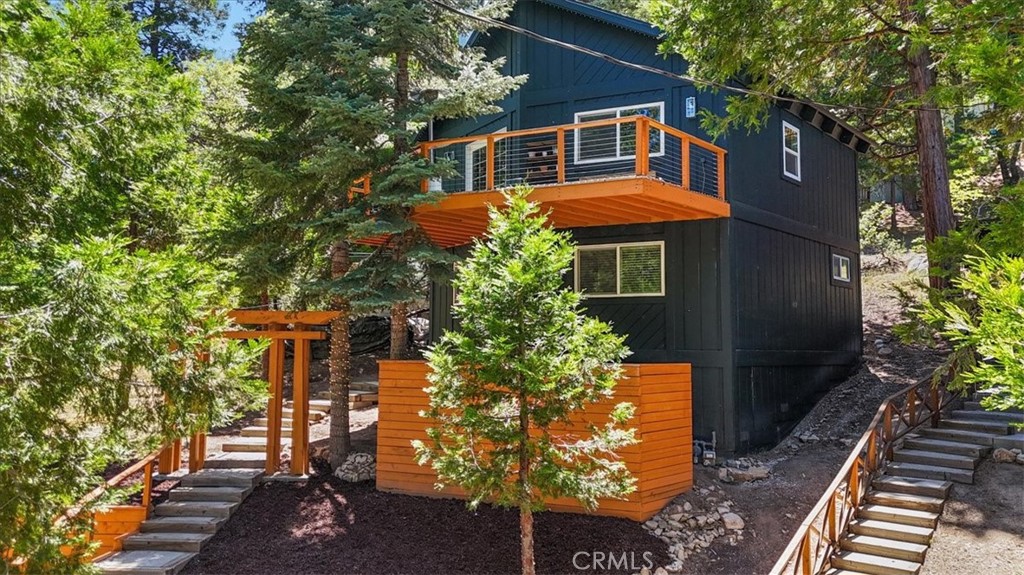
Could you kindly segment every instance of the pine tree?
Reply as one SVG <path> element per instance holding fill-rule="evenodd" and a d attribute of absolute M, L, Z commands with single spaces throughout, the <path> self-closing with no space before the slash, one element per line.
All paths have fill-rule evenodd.
<path fill-rule="evenodd" d="M 247 125 L 250 135 L 236 139 L 231 149 L 240 157 L 237 169 L 256 190 L 251 201 L 278 232 L 268 239 L 261 253 L 296 254 L 290 261 L 320 261 L 322 279 L 301 287 L 327 300 L 331 309 L 342 312 L 332 326 L 330 374 L 332 396 L 331 463 L 339 466 L 348 450 L 349 316 L 364 310 L 395 306 L 399 316 L 393 323 L 405 337 L 404 304 L 417 296 L 411 277 L 422 269 L 447 263 L 451 257 L 433 247 L 408 215 L 414 206 L 437 198 L 420 190 L 423 180 L 451 172 L 451 165 L 430 162 L 411 149 L 417 135 L 429 119 L 452 118 L 496 111 L 491 104 L 523 81 L 501 75 L 501 62 L 487 62 L 481 51 L 460 46 L 459 36 L 467 29 L 450 14 L 423 0 L 309 2 L 301 0 L 279 0 L 268 3 L 268 11 L 249 27 L 239 55 L 247 68 L 243 79 L 252 108 Z M 370 236 L 385 239 L 359 266 L 352 266 L 352 244 Z M 351 187 L 368 175 L 372 186 L 369 195 Z"/>
<path fill-rule="evenodd" d="M 210 51 L 203 43 L 204 36 L 212 32 L 217 33 L 221 31 L 227 18 L 227 11 L 220 6 L 218 0 L 128 0 L 123 6 L 142 27 L 140 35 L 144 50 L 154 59 L 167 59 L 174 65 L 180 68 L 187 62 L 196 59 Z"/>
<path fill-rule="evenodd" d="M 635 489 L 633 478 L 614 450 L 635 443 L 634 430 L 620 428 L 634 413 L 631 403 L 616 405 L 606 426 L 591 426 L 589 438 L 560 434 L 553 429 L 589 404 L 611 397 L 621 370 L 620 362 L 629 352 L 607 324 L 583 314 L 578 293 L 562 284 L 573 258 L 573 245 L 565 234 L 551 230 L 535 204 L 526 201 L 526 188 L 506 196 L 508 205 L 503 212 L 491 206 L 491 219 L 485 239 L 474 244 L 470 258 L 461 264 L 455 286 L 459 293 L 453 312 L 460 322 L 460 330 L 447 332 L 429 355 L 430 406 L 424 415 L 438 422 L 428 430 L 429 442 L 414 441 L 420 464 L 431 463 L 441 483 L 456 485 L 467 491 L 471 508 L 486 500 L 520 509 L 523 575 L 534 574 L 533 510 L 541 506 L 543 497 L 573 497 L 592 510 L 600 497 L 623 497 Z"/>

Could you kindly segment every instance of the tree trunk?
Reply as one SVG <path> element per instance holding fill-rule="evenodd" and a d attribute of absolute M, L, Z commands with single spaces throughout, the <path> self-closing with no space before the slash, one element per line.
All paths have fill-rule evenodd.
<path fill-rule="evenodd" d="M 999 165 L 1004 186 L 1013 186 L 1020 182 L 1022 178 L 1022 172 L 1019 163 L 1022 142 L 1016 142 L 1005 147 L 1005 153 L 1003 145 L 998 147 L 996 153 L 997 161 Z"/>
<path fill-rule="evenodd" d="M 951 203 L 947 151 L 943 129 L 941 112 L 932 101 L 932 91 L 937 83 L 930 50 L 926 47 L 917 47 L 909 56 L 909 70 L 915 94 L 920 102 L 915 114 L 918 162 L 921 184 L 926 240 L 929 244 L 946 235 L 956 227 Z M 941 288 L 946 284 L 943 278 L 933 276 L 928 279 L 932 287 Z M 929 262 L 934 266 L 948 268 L 951 262 Z"/>
<path fill-rule="evenodd" d="M 520 385 L 519 404 L 520 441 L 519 448 L 519 468 L 518 472 L 521 537 L 521 562 L 523 575 L 535 575 L 532 504 L 532 488 L 530 484 L 529 431 L 529 414 L 524 386 Z"/>
<path fill-rule="evenodd" d="M 154 0 L 153 9 L 151 15 L 153 21 L 150 26 L 150 30 L 148 36 L 148 47 L 151 58 L 160 59 L 160 29 L 161 21 L 160 14 L 163 9 L 161 4 L 161 0 Z"/>
<path fill-rule="evenodd" d="M 396 302 L 391 309 L 391 336 L 390 359 L 403 359 L 408 349 L 408 304 L 405 302 Z"/>
<path fill-rule="evenodd" d="M 351 349 L 349 329 L 350 305 L 347 297 L 335 295 L 331 299 L 331 309 L 340 313 L 331 323 L 331 334 L 329 368 L 329 378 L 331 401 L 331 413 L 329 446 L 331 467 L 335 469 L 343 463 L 351 448 L 349 420 L 350 362 Z M 348 274 L 351 263 L 348 243 L 342 239 L 332 245 L 330 255 L 330 264 L 331 278 L 336 280 Z"/>

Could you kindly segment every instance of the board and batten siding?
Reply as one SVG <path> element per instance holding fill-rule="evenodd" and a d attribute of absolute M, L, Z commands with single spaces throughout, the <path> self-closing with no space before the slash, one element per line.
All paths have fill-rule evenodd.
<path fill-rule="evenodd" d="M 587 433 L 584 423 L 604 424 L 615 404 L 628 400 L 636 406 L 635 414 L 627 425 L 637 430 L 639 444 L 621 449 L 618 453 L 637 480 L 637 489 L 625 499 L 603 499 L 594 513 L 643 521 L 657 513 L 669 501 L 693 486 L 690 384 L 691 372 L 689 364 L 624 364 L 626 376 L 616 387 L 614 397 L 592 405 L 574 419 L 574 424 L 560 429 L 582 437 Z M 426 430 L 432 423 L 418 414 L 429 406 L 425 391 L 429 366 L 423 361 L 380 360 L 379 365 L 379 411 L 377 435 L 377 466 L 376 485 L 378 490 L 412 495 L 462 498 L 465 492 L 453 487 L 436 490 L 437 479 L 432 467 L 417 465 L 411 441 L 415 439 L 427 440 Z M 546 502 L 548 508 L 555 511 L 582 513 L 586 512 L 574 499 L 554 499 Z"/>

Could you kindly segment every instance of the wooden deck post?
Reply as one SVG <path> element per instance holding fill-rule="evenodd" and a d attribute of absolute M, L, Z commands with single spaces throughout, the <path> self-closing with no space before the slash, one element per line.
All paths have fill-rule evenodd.
<path fill-rule="evenodd" d="M 726 155 L 724 151 L 718 150 L 716 154 L 718 162 L 717 175 L 718 199 L 722 201 L 726 201 L 726 171 L 725 167 Z"/>
<path fill-rule="evenodd" d="M 494 172 L 495 166 L 495 136 L 492 135 L 487 137 L 486 144 L 486 179 L 485 190 L 491 190 L 495 189 L 495 176 Z M 468 182 L 470 190 L 472 187 L 472 182 Z M 472 158 L 470 158 L 466 161 L 472 162 Z"/>
<path fill-rule="evenodd" d="M 565 140 L 565 128 L 559 127 L 556 131 L 557 180 L 559 184 L 565 183 L 566 179 L 565 162 L 565 155 L 566 151 Z"/>
<path fill-rule="evenodd" d="M 649 137 L 650 127 L 649 119 L 645 117 L 638 117 L 635 121 L 636 133 L 635 156 L 635 170 L 637 176 L 646 176 L 649 172 L 649 145 L 650 141 Z"/>
<path fill-rule="evenodd" d="M 151 500 L 153 473 L 153 462 L 151 461 L 145 465 L 144 472 L 144 485 L 142 502 L 142 506 L 145 508 L 148 516 Z"/>
<path fill-rule="evenodd" d="M 681 185 L 685 190 L 690 190 L 690 140 L 686 137 L 681 137 Z"/>
<path fill-rule="evenodd" d="M 265 472 L 270 475 L 276 472 L 280 462 L 280 450 L 282 425 L 284 360 L 284 340 L 275 336 L 271 341 L 270 354 L 270 373 L 269 390 L 270 394 L 267 412 L 268 425 L 266 451 Z M 271 331 L 277 331 L 283 328 L 280 324 L 270 324 L 267 328 Z"/>
<path fill-rule="evenodd" d="M 295 340 L 293 367 L 293 408 L 291 442 L 291 473 L 297 475 L 306 475 L 308 471 L 309 430 L 308 425 L 309 399 L 308 395 L 309 385 L 309 368 L 311 341 L 303 338 Z M 294 327 L 295 332 L 303 331 L 306 327 L 302 324 L 296 323 Z"/>

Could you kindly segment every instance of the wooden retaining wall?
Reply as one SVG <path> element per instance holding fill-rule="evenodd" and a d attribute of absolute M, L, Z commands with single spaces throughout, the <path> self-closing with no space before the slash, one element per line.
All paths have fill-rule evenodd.
<path fill-rule="evenodd" d="M 102 511 L 96 511 L 93 515 L 93 522 L 94 528 L 91 534 L 91 540 L 98 541 L 100 545 L 93 553 L 93 557 L 97 558 L 109 553 L 122 550 L 122 538 L 139 530 L 142 522 L 147 519 L 147 507 L 123 505 L 109 507 Z"/>
<path fill-rule="evenodd" d="M 692 444 L 691 365 L 677 363 L 673 364 L 630 364 L 624 366 L 626 378 L 617 385 L 614 398 L 592 405 L 579 419 L 604 424 L 613 405 L 628 400 L 638 408 L 628 425 L 637 429 L 638 444 L 621 450 L 620 455 L 637 480 L 637 490 L 625 500 L 601 500 L 595 514 L 622 517 L 643 521 L 654 515 L 675 496 L 691 488 L 693 483 Z M 417 466 L 411 444 L 412 439 L 428 439 L 424 430 L 430 426 L 430 421 L 419 416 L 419 412 L 428 407 L 428 400 L 423 388 L 427 386 L 426 376 L 428 368 L 425 362 L 380 360 L 379 412 L 377 436 L 377 470 L 376 485 L 379 490 L 412 495 L 440 497 L 462 497 L 461 490 L 451 487 L 439 491 L 435 489 L 436 476 L 431 466 Z M 572 499 L 557 499 L 546 502 L 551 510 L 584 513 L 581 506 Z"/>

